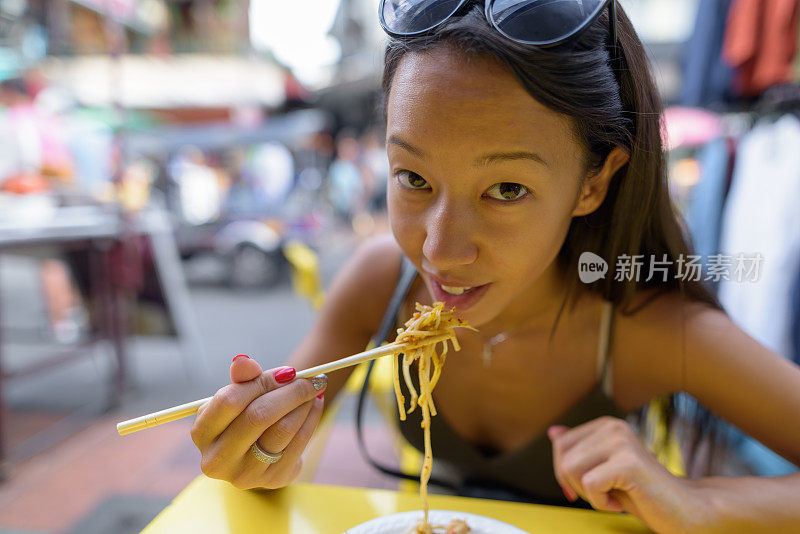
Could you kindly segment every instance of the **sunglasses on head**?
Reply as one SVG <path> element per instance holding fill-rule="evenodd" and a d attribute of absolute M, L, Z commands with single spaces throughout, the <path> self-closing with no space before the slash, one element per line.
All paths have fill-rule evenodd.
<path fill-rule="evenodd" d="M 616 14 L 616 0 L 484 0 L 484 13 L 487 20 L 498 32 L 514 42 L 545 48 L 572 42 L 595 21 L 605 8 L 609 8 L 610 53 L 613 67 L 618 68 L 620 57 L 617 47 Z M 379 7 L 379 20 L 385 32 L 394 37 L 405 37 L 423 35 L 433 30 L 468 6 L 474 4 L 474 0 L 381 0 Z"/>

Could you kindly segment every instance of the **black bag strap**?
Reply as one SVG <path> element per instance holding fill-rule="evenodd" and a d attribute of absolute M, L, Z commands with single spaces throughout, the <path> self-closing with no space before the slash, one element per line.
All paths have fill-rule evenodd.
<path fill-rule="evenodd" d="M 395 325 L 400 308 L 417 274 L 416 268 L 403 254 L 402 259 L 399 279 L 378 331 L 372 340 L 375 347 L 379 346 L 386 341 Z M 358 445 L 363 456 L 367 462 L 382 473 L 404 479 L 419 482 L 419 476 L 407 474 L 387 466 L 383 465 L 372 458 L 367 450 L 363 435 L 362 416 L 366 397 L 368 393 L 369 383 L 375 360 L 371 360 L 368 365 L 358 399 L 356 410 L 356 428 Z M 429 483 L 453 490 L 457 489 L 453 484 L 431 476 Z"/>
<path fill-rule="evenodd" d="M 401 255 L 401 267 L 398 282 L 390 301 L 379 328 L 372 340 L 375 347 L 379 346 L 387 340 L 395 325 L 400 308 L 411 286 L 417 275 L 416 269 L 411 261 L 405 255 Z M 372 359 L 370 363 L 375 363 Z"/>

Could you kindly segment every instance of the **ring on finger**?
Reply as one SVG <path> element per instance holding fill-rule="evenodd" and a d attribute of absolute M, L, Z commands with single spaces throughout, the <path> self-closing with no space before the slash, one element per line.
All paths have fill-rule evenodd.
<path fill-rule="evenodd" d="M 251 446 L 250 450 L 255 458 L 261 462 L 268 464 L 272 464 L 277 462 L 281 459 L 284 454 L 285 450 L 275 454 L 267 452 L 260 448 L 257 442 L 254 442 Z"/>

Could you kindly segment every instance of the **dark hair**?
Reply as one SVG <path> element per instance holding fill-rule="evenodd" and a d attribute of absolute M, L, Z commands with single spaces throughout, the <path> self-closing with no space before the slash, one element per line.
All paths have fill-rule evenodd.
<path fill-rule="evenodd" d="M 662 103 L 651 74 L 646 52 L 622 6 L 617 7 L 618 44 L 622 51 L 622 67 L 615 72 L 610 64 L 608 25 L 608 8 L 573 44 L 545 49 L 514 43 L 497 32 L 485 19 L 482 6 L 476 4 L 462 16 L 452 18 L 427 35 L 401 39 L 391 38 L 387 44 L 382 85 L 384 122 L 387 117 L 387 103 L 394 75 L 402 58 L 409 52 L 424 52 L 444 43 L 467 55 L 489 55 L 502 62 L 515 76 L 532 97 L 547 107 L 572 119 L 575 139 L 587 149 L 586 171 L 590 174 L 599 171 L 611 150 L 618 145 L 629 154 L 629 161 L 619 169 L 611 182 L 604 202 L 593 213 L 573 218 L 557 260 L 568 277 L 568 289 L 558 317 L 569 302 L 575 303 L 582 292 L 593 291 L 614 302 L 623 314 L 632 314 L 662 293 L 678 290 L 683 297 L 722 309 L 716 297 L 699 281 L 685 280 L 677 274 L 676 259 L 690 253 L 691 247 L 669 196 L 665 155 L 662 140 Z M 655 275 L 650 282 L 633 280 L 615 281 L 612 275 L 588 285 L 580 282 L 577 269 L 579 257 L 584 251 L 591 251 L 608 261 L 612 269 L 619 257 L 643 255 L 642 274 L 648 274 L 651 260 L 667 260 L 667 282 Z M 636 290 L 654 289 L 652 297 L 634 308 L 632 300 Z M 674 413 L 674 399 L 670 400 L 667 413 Z"/>

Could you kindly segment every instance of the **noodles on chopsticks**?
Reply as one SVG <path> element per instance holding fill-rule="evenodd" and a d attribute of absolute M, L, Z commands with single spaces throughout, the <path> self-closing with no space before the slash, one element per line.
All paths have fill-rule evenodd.
<path fill-rule="evenodd" d="M 454 350 L 459 351 L 460 347 L 453 328 L 460 327 L 473 328 L 463 321 L 454 317 L 454 310 L 445 310 L 443 302 L 437 302 L 432 306 L 424 306 L 417 303 L 415 312 L 411 319 L 406 322 L 404 329 L 399 329 L 396 341 L 411 344 L 427 337 L 439 335 L 450 335 L 447 339 L 439 343 L 425 345 L 394 356 L 393 371 L 394 388 L 401 420 L 405 420 L 407 414 L 419 407 L 422 413 L 422 426 L 424 433 L 424 458 L 420 476 L 420 494 L 423 504 L 424 518 L 411 532 L 422 534 L 432 533 L 434 528 L 441 529 L 448 527 L 431 526 L 428 522 L 427 486 L 432 470 L 432 453 L 430 435 L 430 417 L 437 414 L 431 393 L 439 380 L 448 351 L 448 341 L 452 342 Z M 398 360 L 401 356 L 403 378 L 411 397 L 408 410 L 405 409 L 405 398 L 400 388 L 400 378 L 398 372 Z M 410 366 L 416 361 L 419 387 L 419 393 L 412 382 Z M 437 350 L 440 344 L 442 349 Z"/>

